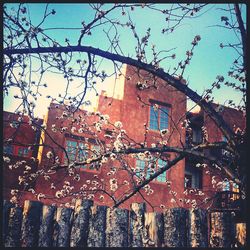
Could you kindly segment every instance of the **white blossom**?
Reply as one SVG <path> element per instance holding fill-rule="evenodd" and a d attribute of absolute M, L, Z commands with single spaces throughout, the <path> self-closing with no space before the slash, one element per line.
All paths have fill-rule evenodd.
<path fill-rule="evenodd" d="M 5 156 L 3 156 L 3 158 L 4 162 L 10 163 L 8 162 L 10 162 L 10 158 Z"/>
<path fill-rule="evenodd" d="M 64 195 L 63 194 L 61 191 L 57 191 L 55 195 L 57 199 L 58 198 L 60 198 Z"/>
<path fill-rule="evenodd" d="M 46 155 L 48 159 L 54 158 L 53 157 L 53 153 L 50 151 L 48 151 Z"/>
<path fill-rule="evenodd" d="M 45 197 L 45 194 L 40 193 L 37 195 L 37 199 L 40 200 L 40 199 Z"/>
<path fill-rule="evenodd" d="M 161 135 L 164 135 L 168 133 L 169 132 L 168 129 L 163 129 L 160 131 Z"/>
<path fill-rule="evenodd" d="M 120 128 L 122 127 L 122 123 L 120 121 L 116 121 L 118 122 L 115 122 L 114 126 L 119 129 Z"/>
<path fill-rule="evenodd" d="M 116 154 L 112 153 L 110 156 L 111 160 L 113 160 L 113 161 L 117 158 Z"/>

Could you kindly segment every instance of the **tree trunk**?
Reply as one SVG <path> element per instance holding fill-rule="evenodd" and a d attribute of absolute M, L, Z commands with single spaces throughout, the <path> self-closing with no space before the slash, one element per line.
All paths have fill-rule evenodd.
<path fill-rule="evenodd" d="M 186 247 L 187 245 L 187 218 L 188 212 L 186 209 L 182 208 L 168 208 L 164 213 L 164 242 L 165 247 Z"/>
<path fill-rule="evenodd" d="M 54 226 L 54 233 L 53 237 L 54 239 L 53 243 L 53 246 L 58 247 L 69 247 L 70 237 L 71 229 L 72 215 L 73 209 L 69 208 L 66 208 L 61 207 L 57 208 L 56 216 L 56 220 Z"/>
<path fill-rule="evenodd" d="M 108 208 L 107 211 L 107 216 L 106 237 L 106 247 L 128 247 L 128 238 L 129 218 L 129 211 L 124 209 L 116 208 Z"/>
<path fill-rule="evenodd" d="M 39 234 L 39 244 L 38 242 L 39 247 L 51 247 L 53 244 L 53 235 L 54 219 L 56 208 L 55 206 L 50 206 L 44 205 L 42 211 L 42 219 Z"/>
<path fill-rule="evenodd" d="M 235 224 L 233 220 L 233 216 L 232 216 L 231 212 L 212 212 L 210 216 L 211 216 L 211 220 L 210 241 L 210 246 L 213 247 L 224 247 L 226 248 L 231 247 L 234 242 L 235 236 L 235 229 L 234 231 Z"/>
<path fill-rule="evenodd" d="M 38 246 L 39 230 L 41 217 L 42 207 L 42 203 L 37 201 L 30 201 L 26 200 L 24 203 L 23 213 L 22 230 L 21 246 L 24 247 L 34 247 Z"/>
<path fill-rule="evenodd" d="M 132 203 L 131 207 L 130 218 L 130 246 L 133 247 L 143 247 L 144 239 L 144 227 L 145 217 L 146 207 L 145 203 Z"/>
<path fill-rule="evenodd" d="M 105 243 L 106 235 L 105 231 L 106 227 L 106 215 L 107 207 L 105 206 L 97 206 L 95 205 L 91 207 L 91 214 L 89 222 L 89 234 L 87 243 L 88 247 L 105 247 Z"/>
<path fill-rule="evenodd" d="M 93 201 L 89 200 L 82 200 L 78 199 L 75 206 L 75 211 L 73 219 L 71 234 L 70 241 L 70 247 L 85 247 L 87 246 L 87 242 L 89 230 L 89 220 L 91 212 L 91 206 L 93 205 Z"/>
<path fill-rule="evenodd" d="M 208 247 L 208 236 L 207 232 L 208 232 L 207 218 L 207 214 L 206 210 L 200 209 L 189 209 L 188 216 L 188 247 Z"/>
<path fill-rule="evenodd" d="M 8 228 L 8 232 L 6 236 L 5 243 L 5 247 L 20 247 L 21 245 L 20 238 L 21 240 L 21 236 L 22 218 L 22 212 L 23 212 L 22 208 L 18 207 L 15 207 L 10 209 L 9 219 Z"/>

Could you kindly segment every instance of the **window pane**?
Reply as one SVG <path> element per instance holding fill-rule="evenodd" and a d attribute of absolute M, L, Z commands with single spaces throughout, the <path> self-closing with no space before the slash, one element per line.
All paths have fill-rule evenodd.
<path fill-rule="evenodd" d="M 230 185 L 229 181 L 224 181 L 222 187 L 222 191 L 230 191 Z"/>
<path fill-rule="evenodd" d="M 165 182 L 166 180 L 166 172 L 163 173 L 157 177 L 157 181 L 161 182 Z"/>
<path fill-rule="evenodd" d="M 164 107 L 161 107 L 160 114 L 160 128 L 161 130 L 164 129 L 168 128 L 168 112 L 169 112 L 168 108 Z"/>
<path fill-rule="evenodd" d="M 151 106 L 150 109 L 150 129 L 157 130 L 158 130 L 158 110 L 154 110 L 153 106 Z"/>
<path fill-rule="evenodd" d="M 85 146 L 86 145 L 80 142 L 78 146 L 79 147 L 78 150 L 78 154 L 77 159 L 78 161 L 82 161 L 86 160 L 86 159 L 88 156 L 88 148 Z"/>
<path fill-rule="evenodd" d="M 192 175 L 186 174 L 185 175 L 185 188 L 191 188 L 192 186 Z"/>
<path fill-rule="evenodd" d="M 92 151 L 92 155 L 95 157 L 100 155 L 101 151 L 101 149 L 99 145 L 92 145 L 91 149 Z"/>
<path fill-rule="evenodd" d="M 140 160 L 136 160 L 136 169 L 137 167 L 139 169 L 139 173 L 136 173 L 137 176 L 141 177 L 140 174 L 141 173 L 145 173 L 145 168 L 146 164 L 145 161 Z"/>
<path fill-rule="evenodd" d="M 163 173 L 157 177 L 157 181 L 161 182 L 165 182 L 166 180 L 166 172 Z M 158 159 L 158 170 L 164 167 L 167 163 L 167 162 L 161 159 Z"/>
<path fill-rule="evenodd" d="M 89 155 L 94 158 L 96 158 L 100 156 L 100 153 L 101 149 L 99 145 L 91 145 L 90 152 L 88 152 L 88 156 Z M 90 166 L 89 164 L 89 169 L 96 170 L 98 170 L 100 166 L 99 163 L 100 162 L 93 162 Z"/>
<path fill-rule="evenodd" d="M 66 151 L 68 155 L 70 163 L 71 162 L 76 160 L 76 152 L 77 142 L 68 140 L 66 142 Z M 65 154 L 65 161 L 67 161 L 67 158 Z"/>
<path fill-rule="evenodd" d="M 185 171 L 185 179 L 189 179 L 187 181 L 186 187 L 196 188 L 201 189 L 202 187 L 202 172 L 201 170 L 191 166 L 186 166 Z"/>

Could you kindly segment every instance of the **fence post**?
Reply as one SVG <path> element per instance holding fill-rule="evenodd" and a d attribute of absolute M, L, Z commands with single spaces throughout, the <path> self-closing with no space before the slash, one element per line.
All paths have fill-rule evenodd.
<path fill-rule="evenodd" d="M 73 209 L 69 208 L 59 207 L 56 212 L 56 219 L 54 225 L 53 244 L 53 246 L 58 247 L 69 247 L 70 237 L 71 229 L 72 215 Z"/>
<path fill-rule="evenodd" d="M 158 229 L 158 234 L 157 232 L 158 238 L 157 246 L 159 247 L 163 247 L 164 245 L 164 218 L 163 214 L 164 213 L 156 212 L 156 222 Z"/>
<path fill-rule="evenodd" d="M 5 241 L 5 239 L 8 233 L 8 229 L 9 217 L 11 207 L 15 206 L 14 205 L 8 201 L 6 200 L 4 200 L 3 203 L 3 209 L 2 213 L 3 217 L 2 225 L 3 235 L 3 241 Z"/>
<path fill-rule="evenodd" d="M 24 203 L 23 214 L 22 229 L 21 246 L 24 247 L 34 247 L 38 246 L 39 231 L 41 215 L 42 207 L 42 203 L 38 201 L 32 201 L 26 200 Z"/>
<path fill-rule="evenodd" d="M 144 224 L 145 220 L 146 204 L 144 203 L 133 203 L 131 204 L 130 221 L 130 246 L 133 247 L 143 247 L 144 239 Z"/>
<path fill-rule="evenodd" d="M 75 210 L 73 220 L 71 233 L 70 242 L 70 247 L 86 247 L 87 245 L 87 241 L 89 230 L 89 220 L 91 211 L 91 206 L 93 205 L 93 201 L 91 200 L 84 200 L 78 199 L 76 202 L 75 206 Z"/>
<path fill-rule="evenodd" d="M 164 232 L 163 227 L 164 226 L 163 221 L 163 217 L 162 213 L 148 212 L 150 213 L 145 213 L 145 225 L 144 229 L 145 233 L 144 232 L 145 241 L 144 246 L 148 246 L 148 247 L 152 246 L 157 247 L 161 247 L 163 243 Z"/>
<path fill-rule="evenodd" d="M 97 206 L 95 205 L 91 207 L 91 214 L 89 222 L 89 233 L 87 242 L 87 246 L 90 247 L 105 247 L 105 243 L 106 235 L 105 231 L 106 227 L 106 215 L 107 207 L 105 206 Z"/>
<path fill-rule="evenodd" d="M 115 208 L 108 208 L 107 211 L 107 215 L 106 236 L 106 247 L 128 247 L 128 237 L 129 217 L 129 211 L 125 209 Z"/>
<path fill-rule="evenodd" d="M 202 209 L 189 209 L 188 212 L 188 247 L 208 247 L 208 237 L 207 235 L 208 231 L 207 218 L 207 214 L 206 210 Z"/>
<path fill-rule="evenodd" d="M 246 223 L 237 223 L 236 226 L 236 236 L 237 244 L 241 247 L 246 247 Z"/>
<path fill-rule="evenodd" d="M 21 232 L 22 220 L 22 213 L 23 211 L 21 207 L 15 207 L 10 209 L 9 218 L 8 228 L 8 232 L 5 239 L 5 247 L 20 247 Z"/>
<path fill-rule="evenodd" d="M 167 247 L 186 247 L 187 245 L 187 209 L 181 208 L 169 208 L 165 210 L 164 215 L 164 245 Z"/>
<path fill-rule="evenodd" d="M 57 207 L 53 206 L 44 205 L 42 209 L 42 215 L 41 224 L 39 232 L 39 239 L 38 246 L 41 247 L 51 247 L 53 244 L 53 235 L 54 217 L 56 209 L 56 208 Z"/>
<path fill-rule="evenodd" d="M 210 246 L 213 247 L 231 247 L 235 240 L 235 225 L 232 214 L 228 211 L 223 211 L 225 212 L 212 212 L 210 216 L 211 216 L 211 221 L 210 242 Z"/>

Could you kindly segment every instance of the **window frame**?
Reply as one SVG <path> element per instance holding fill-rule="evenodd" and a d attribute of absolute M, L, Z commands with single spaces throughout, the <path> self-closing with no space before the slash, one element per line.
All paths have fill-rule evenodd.
<path fill-rule="evenodd" d="M 95 144 L 90 142 L 86 142 L 82 140 L 78 140 L 72 137 L 67 136 L 67 137 L 64 138 L 64 145 L 66 152 L 67 150 L 67 142 L 69 141 L 76 142 L 76 144 L 79 148 L 79 144 L 81 143 L 85 145 L 86 143 L 88 146 L 85 150 L 87 156 L 86 159 L 88 159 L 91 152 L 92 151 L 96 149 L 92 149 L 97 146 L 100 147 L 98 144 Z M 91 164 L 87 164 L 84 166 L 81 165 L 77 166 L 79 171 L 80 170 L 83 171 L 96 172 L 94 173 L 100 172 L 100 169 L 91 168 Z M 67 163 L 67 159 L 68 160 L 64 152 L 62 155 L 62 162 Z M 79 153 L 79 149 L 78 148 L 75 156 L 75 160 L 74 160 L 75 162 L 77 158 Z M 70 156 L 69 159 L 70 161 Z"/>
<path fill-rule="evenodd" d="M 170 104 L 150 99 L 149 100 L 150 104 L 148 114 L 149 112 L 149 130 L 152 131 L 159 131 L 163 129 L 169 129 L 170 125 L 170 122 L 169 117 L 172 109 L 170 108 L 172 107 Z M 152 108 L 156 114 L 157 111 L 157 119 L 153 119 L 156 120 L 157 120 L 157 128 L 153 127 L 151 127 L 151 112 Z M 161 125 L 164 121 L 165 120 L 161 120 L 162 114 L 163 113 L 167 118 L 167 127 L 161 127 Z M 154 106 L 156 103 L 159 107 L 155 112 L 154 107 Z M 167 113 L 166 113 L 162 110 L 166 109 Z"/>

